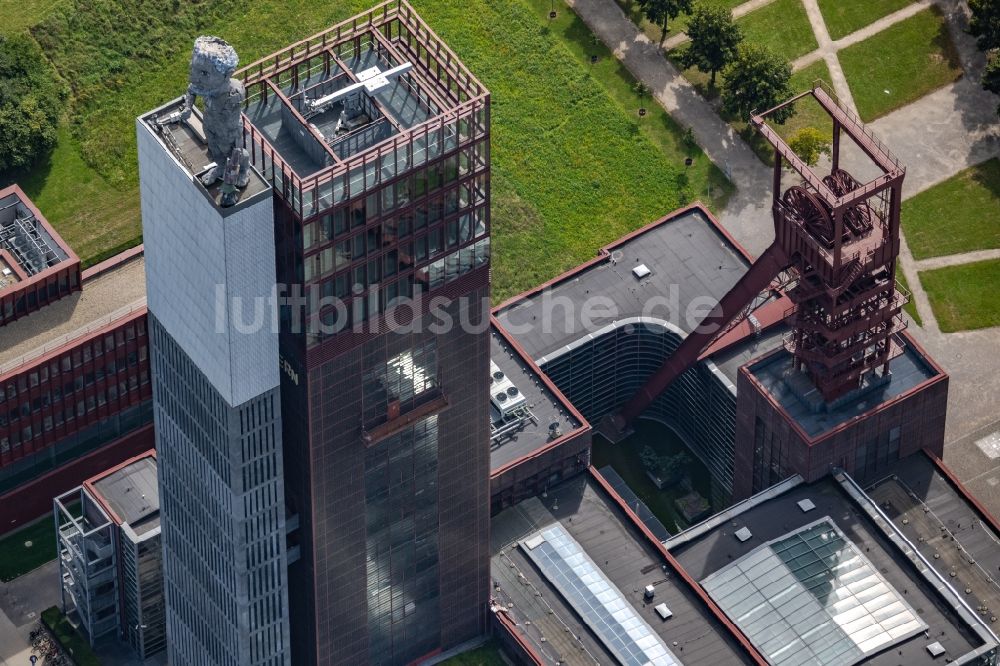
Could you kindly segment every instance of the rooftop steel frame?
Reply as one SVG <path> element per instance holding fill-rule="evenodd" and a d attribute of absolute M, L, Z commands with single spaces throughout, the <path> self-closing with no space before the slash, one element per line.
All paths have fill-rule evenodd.
<path fill-rule="evenodd" d="M 405 0 L 388 0 L 367 11 L 244 67 L 235 74 L 246 86 L 245 108 L 262 98 L 276 94 L 306 128 L 310 125 L 290 103 L 280 87 L 287 82 L 296 87 L 301 76 L 320 69 L 329 73 L 333 63 L 349 74 L 342 57 L 358 52 L 365 45 L 412 64 L 412 70 L 396 79 L 432 112 L 428 120 L 407 129 L 396 124 L 397 133 L 345 159 L 326 146 L 332 164 L 312 174 L 298 174 L 244 113 L 244 146 L 250 154 L 251 161 L 301 219 L 309 218 L 369 188 L 381 180 L 383 172 L 396 174 L 398 160 L 411 154 L 413 141 L 441 135 L 466 126 L 475 135 L 486 132 L 489 92 Z"/>

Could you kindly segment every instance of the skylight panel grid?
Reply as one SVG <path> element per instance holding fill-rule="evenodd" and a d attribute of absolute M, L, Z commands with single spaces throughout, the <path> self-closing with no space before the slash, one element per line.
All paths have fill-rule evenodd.
<path fill-rule="evenodd" d="M 913 610 L 829 518 L 824 518 L 755 549 L 701 582 L 709 594 L 772 663 L 781 666 L 801 664 L 853 664 L 927 628 Z"/>
<path fill-rule="evenodd" d="M 520 542 L 522 549 L 550 582 L 568 602 L 613 655 L 625 666 L 678 666 L 682 663 L 672 654 L 660 638 L 640 616 L 615 586 L 594 563 L 578 543 L 560 524 L 557 523 Z"/>

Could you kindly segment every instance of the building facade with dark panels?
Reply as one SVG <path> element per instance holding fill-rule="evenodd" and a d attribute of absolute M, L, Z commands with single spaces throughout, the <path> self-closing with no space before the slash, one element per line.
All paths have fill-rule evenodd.
<path fill-rule="evenodd" d="M 816 480 L 835 468 L 845 469 L 863 483 L 882 476 L 897 461 L 924 450 L 942 457 L 949 376 L 915 343 L 912 337 L 904 333 L 896 340 L 905 352 L 894 360 L 887 380 L 848 395 L 832 404 L 821 403 L 804 386 L 802 379 L 792 368 L 789 355 L 781 348 L 740 368 L 736 419 L 735 498 L 741 499 L 758 492 L 792 474 L 799 474 L 808 481 Z"/>
<path fill-rule="evenodd" d="M 0 493 L 14 491 L 42 475 L 74 464 L 79 458 L 117 441 L 121 441 L 123 459 L 137 450 L 125 441 L 152 421 L 151 394 L 146 323 L 144 264 L 140 251 L 129 251 L 83 273 L 77 291 L 0 327 Z M 85 466 L 76 474 L 59 473 L 67 484 L 54 489 L 57 493 L 70 489 L 97 470 Z"/>
<path fill-rule="evenodd" d="M 166 640 L 158 490 L 155 452 L 150 450 L 103 471 L 85 481 L 80 487 L 57 496 L 53 501 L 60 550 L 59 571 L 62 587 L 62 611 L 80 622 L 91 645 L 107 635 L 129 644 L 141 661 L 165 649 Z"/>
<path fill-rule="evenodd" d="M 0 190 L 0 326 L 10 323 L 80 289 L 81 285 L 81 261 L 18 186 L 13 185 Z"/>
<path fill-rule="evenodd" d="M 407 663 L 482 635 L 487 629 L 489 489 L 489 410 L 485 387 L 489 369 L 489 94 L 406 3 L 393 1 L 242 69 L 240 74 L 246 87 L 245 141 L 253 163 L 274 188 L 277 282 L 291 293 L 305 295 L 305 306 L 282 308 L 280 341 L 285 488 L 294 526 L 288 542 L 297 559 L 288 568 L 295 659 L 304 663 Z M 357 82 L 375 68 L 386 77 L 366 87 Z"/>

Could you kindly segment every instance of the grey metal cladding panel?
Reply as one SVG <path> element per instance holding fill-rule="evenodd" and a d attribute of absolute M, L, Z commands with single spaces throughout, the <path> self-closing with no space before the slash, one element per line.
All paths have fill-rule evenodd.
<path fill-rule="evenodd" d="M 252 331 L 236 326 L 221 307 L 240 297 L 250 314 L 255 298 L 269 299 L 274 287 L 273 207 L 270 198 L 264 198 L 224 218 L 193 181 L 191 176 L 172 156 L 141 121 L 137 125 L 141 201 L 146 261 L 148 306 L 170 334 L 198 366 L 231 407 L 278 385 L 277 333 L 267 316 L 264 325 Z"/>

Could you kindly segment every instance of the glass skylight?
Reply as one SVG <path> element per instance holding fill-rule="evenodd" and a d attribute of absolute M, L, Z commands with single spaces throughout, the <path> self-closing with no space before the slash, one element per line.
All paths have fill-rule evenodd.
<path fill-rule="evenodd" d="M 625 666 L 674 666 L 682 664 L 669 650 L 664 643 L 621 594 L 619 590 L 594 563 L 578 543 L 560 524 L 556 523 L 521 542 L 521 547 L 548 580 L 555 587 L 614 656 Z"/>
<path fill-rule="evenodd" d="M 913 610 L 829 518 L 822 519 L 758 548 L 700 582 L 713 599 L 772 664 L 783 666 L 802 664 L 853 664 L 927 628 Z"/>

